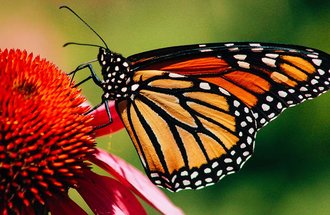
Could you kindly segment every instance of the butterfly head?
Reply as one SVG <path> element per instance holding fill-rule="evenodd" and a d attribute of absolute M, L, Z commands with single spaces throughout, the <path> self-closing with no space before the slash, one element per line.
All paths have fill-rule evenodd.
<path fill-rule="evenodd" d="M 102 87 L 104 91 L 103 98 L 107 100 L 116 100 L 127 97 L 129 93 L 129 87 L 132 75 L 130 71 L 130 64 L 128 60 L 121 55 L 117 53 L 111 51 L 107 48 L 102 47 L 99 49 L 98 60 L 102 69 L 102 74 L 103 78 Z"/>

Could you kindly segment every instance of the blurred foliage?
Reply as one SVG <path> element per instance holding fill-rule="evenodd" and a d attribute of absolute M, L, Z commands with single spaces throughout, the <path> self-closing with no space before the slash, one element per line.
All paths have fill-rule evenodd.
<path fill-rule="evenodd" d="M 68 11 L 58 10 L 59 6 L 65 4 L 71 7 L 102 35 L 112 49 L 126 56 L 147 50 L 174 45 L 213 42 L 238 41 L 257 41 L 304 45 L 330 52 L 330 1 L 316 0 L 284 0 L 264 1 L 260 0 L 240 1 L 223 0 L 185 1 L 111 1 L 107 0 L 93 1 L 89 0 L 77 1 L 2 1 L 0 17 L 1 27 L 0 48 L 24 48 L 49 59 L 66 71 L 72 70 L 79 64 L 95 58 L 98 50 L 91 47 L 72 46 L 65 48 L 60 47 L 66 42 L 71 41 L 101 44 L 100 40 L 85 26 Z M 329 115 L 330 95 L 326 94 L 317 99 L 288 110 L 258 133 L 255 154 L 239 173 L 227 177 L 217 184 L 198 191 L 184 191 L 177 193 L 164 192 L 180 207 L 188 214 L 220 214 L 224 215 L 261 214 L 330 214 L 330 152 L 329 141 L 330 119 Z M 99 145 L 124 158 L 141 169 L 141 165 L 126 130 L 116 134 L 98 139 Z M 91 82 L 83 85 L 83 91 L 92 103 L 97 104 L 100 100 L 100 92 Z M 157 213 L 151 208 L 149 213 Z M 80 78 L 87 74 L 80 73 Z"/>

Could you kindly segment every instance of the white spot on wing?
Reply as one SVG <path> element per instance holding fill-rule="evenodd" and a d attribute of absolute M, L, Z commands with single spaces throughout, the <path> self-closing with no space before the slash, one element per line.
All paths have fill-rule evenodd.
<path fill-rule="evenodd" d="M 219 86 L 219 91 L 224 94 L 228 96 L 230 96 L 229 92 L 226 90 L 220 87 Z"/>
<path fill-rule="evenodd" d="M 272 102 L 273 101 L 273 97 L 269 96 L 267 96 L 266 99 L 268 102 Z"/>
<path fill-rule="evenodd" d="M 248 136 L 247 139 L 247 143 L 250 145 L 252 142 L 252 138 Z"/>
<path fill-rule="evenodd" d="M 201 182 L 203 181 L 199 180 L 195 182 L 195 186 L 199 186 L 203 183 Z"/>
<path fill-rule="evenodd" d="M 190 181 L 188 180 L 183 180 L 183 185 L 186 186 L 190 185 Z"/>
<path fill-rule="evenodd" d="M 263 62 L 267 65 L 271 67 L 276 67 L 275 62 L 276 64 L 276 60 L 269 58 L 264 57 L 263 59 L 262 57 L 262 62 Z"/>
<path fill-rule="evenodd" d="M 234 43 L 226 43 L 228 44 L 223 44 L 228 47 L 230 46 L 234 46 Z"/>
<path fill-rule="evenodd" d="M 201 82 L 199 86 L 200 88 L 206 90 L 210 90 L 211 88 L 209 84 L 205 82 Z"/>
<path fill-rule="evenodd" d="M 325 71 L 321 69 L 318 69 L 318 73 L 321 75 L 324 75 L 325 73 Z"/>
<path fill-rule="evenodd" d="M 320 66 L 322 62 L 322 60 L 320 59 L 312 59 L 312 60 L 315 65 Z"/>
<path fill-rule="evenodd" d="M 196 171 L 191 174 L 191 179 L 193 179 L 197 177 L 198 176 L 198 172 Z"/>
<path fill-rule="evenodd" d="M 261 46 L 261 44 L 259 43 L 250 43 L 250 46 L 257 47 Z"/>
<path fill-rule="evenodd" d="M 201 49 L 200 52 L 210 52 L 214 50 L 211 49 Z"/>
<path fill-rule="evenodd" d="M 283 91 L 279 91 L 278 93 L 280 97 L 285 98 L 287 96 L 287 92 Z"/>
<path fill-rule="evenodd" d="M 209 183 L 213 181 L 212 178 L 207 178 L 206 177 L 205 182 Z M 208 186 L 207 184 L 206 186 Z"/>
<path fill-rule="evenodd" d="M 305 92 L 309 90 L 307 88 L 303 86 L 303 87 L 300 88 L 300 91 Z"/>
<path fill-rule="evenodd" d="M 152 178 L 159 177 L 159 174 L 157 173 L 151 173 L 150 175 Z"/>
<path fill-rule="evenodd" d="M 238 61 L 237 63 L 239 67 L 247 69 L 250 69 L 250 64 L 246 62 L 242 61 Z"/>
<path fill-rule="evenodd" d="M 238 165 L 241 164 L 242 160 L 241 156 L 240 158 L 239 156 L 236 161 L 236 162 Z"/>
<path fill-rule="evenodd" d="M 240 49 L 238 47 L 234 47 L 232 48 L 228 48 L 229 51 L 238 51 Z"/>
<path fill-rule="evenodd" d="M 308 57 L 313 58 L 318 58 L 318 55 L 311 54 L 307 54 Z"/>
<path fill-rule="evenodd" d="M 312 85 L 314 85 L 318 83 L 319 82 L 315 79 L 312 79 L 311 82 Z"/>
<path fill-rule="evenodd" d="M 188 172 L 186 171 L 182 171 L 181 174 L 181 176 L 188 176 Z"/>
<path fill-rule="evenodd" d="M 247 56 L 248 55 L 242 54 L 237 54 L 233 56 L 235 59 L 240 60 L 245 60 Z"/>
<path fill-rule="evenodd" d="M 169 77 L 176 78 L 181 78 L 185 76 L 175 73 L 169 73 Z"/>
<path fill-rule="evenodd" d="M 219 163 L 215 161 L 212 165 L 212 168 L 216 168 L 219 164 Z"/>
<path fill-rule="evenodd" d="M 138 89 L 139 85 L 140 84 L 133 84 L 131 87 L 132 92 L 133 91 L 136 91 Z"/>
<path fill-rule="evenodd" d="M 240 102 L 236 100 L 235 99 L 233 103 L 235 107 L 238 107 L 240 104 Z"/>
<path fill-rule="evenodd" d="M 243 152 L 243 156 L 248 156 L 250 153 L 248 151 L 244 151 L 246 152 Z"/>
<path fill-rule="evenodd" d="M 225 158 L 224 161 L 226 163 L 231 163 L 232 161 L 232 159 L 230 158 Z"/>
<path fill-rule="evenodd" d="M 263 51 L 263 48 L 261 47 L 257 47 L 255 48 L 251 48 L 251 51 L 255 52 L 259 52 Z"/>
<path fill-rule="evenodd" d="M 268 111 L 270 108 L 271 107 L 267 104 L 262 104 L 262 108 L 264 111 Z"/>
<path fill-rule="evenodd" d="M 279 55 L 280 54 L 268 53 L 264 55 L 267 57 L 273 58 L 277 58 Z"/>

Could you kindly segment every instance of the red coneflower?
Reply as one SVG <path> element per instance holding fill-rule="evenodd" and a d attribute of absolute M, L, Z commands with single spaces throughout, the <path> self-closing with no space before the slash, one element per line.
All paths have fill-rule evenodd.
<path fill-rule="evenodd" d="M 95 214 L 146 214 L 133 192 L 139 196 L 162 213 L 173 214 L 181 214 L 180 209 L 176 208 L 151 182 L 137 170 L 121 159 L 96 148 L 91 123 L 93 116 L 84 114 L 90 109 L 82 105 L 85 99 L 80 93 L 78 89 L 72 87 L 69 77 L 52 64 L 44 59 L 37 58 L 23 50 L 0 50 L 0 78 L 1 82 L 0 97 L 0 214 L 48 214 L 87 214 L 75 202 L 68 197 L 68 191 L 71 187 L 77 190 Z M 99 175 L 93 172 L 90 166 L 91 162 L 111 173 L 114 178 Z M 118 125 L 114 124 L 113 131 L 120 127 L 120 122 Z"/>

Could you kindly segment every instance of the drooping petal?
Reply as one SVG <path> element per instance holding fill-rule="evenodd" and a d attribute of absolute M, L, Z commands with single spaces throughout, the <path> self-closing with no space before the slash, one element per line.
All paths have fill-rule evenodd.
<path fill-rule="evenodd" d="M 86 215 L 88 214 L 73 201 L 67 196 L 65 195 L 56 195 L 47 198 L 47 205 L 52 215 L 74 214 L 77 215 Z"/>
<path fill-rule="evenodd" d="M 142 215 L 146 214 L 145 210 L 137 199 L 131 191 L 125 186 L 116 180 L 105 176 L 101 176 L 94 173 L 90 171 L 85 171 L 85 178 L 78 180 L 78 185 L 77 190 L 95 214 L 121 214 L 125 215 L 130 214 Z"/>
<path fill-rule="evenodd" d="M 108 102 L 112 119 L 112 123 L 107 126 L 103 128 L 97 129 L 95 131 L 95 135 L 96 137 L 116 132 L 123 128 L 124 126 L 116 110 L 114 103 L 114 101 L 110 101 Z M 91 125 L 95 127 L 104 125 L 105 124 L 109 123 L 109 118 L 107 114 L 107 112 L 104 105 L 102 105 L 90 114 L 94 115 L 94 119 L 91 123 Z"/>
<path fill-rule="evenodd" d="M 162 193 L 160 189 L 153 184 L 149 179 L 138 170 L 134 167 L 127 163 L 123 160 L 100 149 L 97 149 L 95 153 L 95 157 L 91 159 L 91 161 L 105 170 L 115 177 L 124 184 L 134 191 L 138 195 L 152 206 L 159 211 L 164 214 L 173 214 L 178 215 L 184 213 L 178 208 Z"/>

